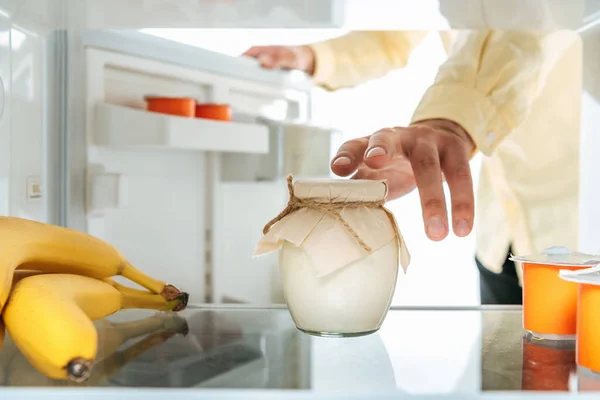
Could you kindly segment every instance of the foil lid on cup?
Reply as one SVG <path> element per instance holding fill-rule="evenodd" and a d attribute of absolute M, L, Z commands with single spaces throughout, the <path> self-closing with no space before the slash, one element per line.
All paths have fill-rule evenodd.
<path fill-rule="evenodd" d="M 552 246 L 537 254 L 522 256 L 515 256 L 511 255 L 509 259 L 515 262 L 537 264 L 546 264 L 560 266 L 594 266 L 600 264 L 600 255 L 594 255 L 577 252 L 573 252 L 568 248 L 561 246 Z"/>
<path fill-rule="evenodd" d="M 596 265 L 596 266 L 588 268 L 576 270 L 559 270 L 559 277 L 567 281 L 578 283 L 596 285 L 600 285 L 600 265 Z"/>

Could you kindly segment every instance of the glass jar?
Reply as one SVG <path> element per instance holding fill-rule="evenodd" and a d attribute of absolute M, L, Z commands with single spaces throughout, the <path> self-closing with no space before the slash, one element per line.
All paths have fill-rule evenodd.
<path fill-rule="evenodd" d="M 291 177 L 287 179 L 290 201 L 282 213 L 267 224 L 254 255 L 259 255 L 278 250 L 280 274 L 286 303 L 297 328 L 307 333 L 320 336 L 358 336 L 373 333 L 379 329 L 389 309 L 394 292 L 400 263 L 405 271 L 411 259 L 393 216 L 384 206 L 387 189 L 385 181 L 363 180 L 300 180 L 293 183 Z"/>

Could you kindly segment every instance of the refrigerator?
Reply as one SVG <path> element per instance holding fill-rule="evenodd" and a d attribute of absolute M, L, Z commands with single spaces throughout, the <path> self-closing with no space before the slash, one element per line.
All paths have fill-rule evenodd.
<path fill-rule="evenodd" d="M 334 127 L 315 125 L 311 117 L 313 81 L 299 71 L 267 71 L 251 58 L 229 56 L 150 35 L 140 31 L 147 28 L 244 28 L 397 29 L 562 28 L 577 29 L 594 39 L 600 8 L 599 1 L 507 1 L 473 0 L 400 1 L 380 0 L 366 3 L 355 0 L 286 0 L 0 0 L 0 214 L 31 219 L 81 230 L 115 245 L 139 268 L 189 292 L 191 303 L 283 303 L 275 254 L 255 259 L 251 256 L 265 223 L 284 209 L 287 198 L 285 177 L 331 178 L 329 162 L 344 134 Z M 191 97 L 200 102 L 229 104 L 233 110 L 232 122 L 171 116 L 147 111 L 145 97 L 150 95 Z M 598 167 L 587 173 L 584 199 L 589 215 L 599 191 L 594 189 Z M 585 149 L 587 163 L 594 166 L 593 148 L 600 146 L 594 138 L 595 104 L 592 100 L 589 110 L 589 134 L 595 145 Z M 583 229 L 592 230 L 590 220 L 583 217 Z M 585 55 L 592 66 L 595 54 Z M 506 11 L 497 13 L 494 4 Z"/>
<path fill-rule="evenodd" d="M 250 20 L 271 13 L 271 20 L 283 20 L 288 6 L 290 18 L 308 18 L 326 25 L 335 23 L 336 2 L 325 2 L 305 11 L 300 1 L 281 7 L 276 2 L 138 1 L 15 1 L 0 2 L 0 110 L 0 213 L 60 225 L 86 232 L 116 246 L 138 268 L 188 291 L 192 303 L 221 302 L 282 303 L 275 256 L 252 259 L 253 247 L 261 236 L 262 226 L 282 209 L 287 201 L 285 183 L 287 175 L 325 177 L 329 174 L 330 147 L 337 133 L 333 128 L 310 125 L 311 81 L 301 72 L 266 71 L 252 58 L 227 56 L 140 32 L 145 27 L 210 27 L 214 20 L 233 25 L 241 12 Z M 228 104 L 234 113 L 232 122 L 147 112 L 145 97 L 149 95 L 193 97 L 197 102 Z M 308 146 L 315 151 L 301 153 Z"/>

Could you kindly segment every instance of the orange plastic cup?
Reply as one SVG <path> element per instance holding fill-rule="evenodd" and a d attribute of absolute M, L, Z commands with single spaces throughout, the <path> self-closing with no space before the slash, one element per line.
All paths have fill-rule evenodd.
<path fill-rule="evenodd" d="M 196 104 L 195 115 L 197 118 L 201 118 L 217 120 L 224 121 L 232 121 L 232 111 L 230 105 L 220 104 L 215 104 L 206 103 L 202 104 Z"/>
<path fill-rule="evenodd" d="M 522 390 L 550 391 L 569 391 L 569 379 L 572 371 L 576 370 L 575 353 L 575 346 L 564 348 L 560 348 L 547 346 L 542 343 L 536 343 L 524 338 L 522 343 L 523 345 L 522 372 Z M 561 343 L 572 343 L 570 342 L 558 342 Z"/>
<path fill-rule="evenodd" d="M 566 281 L 559 277 L 559 270 L 577 270 L 583 268 L 589 268 L 589 265 L 583 266 L 540 264 L 523 262 L 523 328 L 535 336 L 553 340 L 574 340 L 577 329 L 577 283 Z"/>
<path fill-rule="evenodd" d="M 577 364 L 594 372 L 600 373 L 600 287 L 596 284 L 589 284 L 579 283 L 579 290 L 577 320 Z"/>
<path fill-rule="evenodd" d="M 189 98 L 163 97 L 148 96 L 144 98 L 147 102 L 147 109 L 148 111 L 172 115 L 187 117 L 194 117 L 195 113 L 195 107 L 196 103 L 195 99 Z"/>

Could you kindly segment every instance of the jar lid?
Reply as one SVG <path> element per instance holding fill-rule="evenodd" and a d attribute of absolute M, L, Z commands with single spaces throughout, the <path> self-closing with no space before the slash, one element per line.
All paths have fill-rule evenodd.
<path fill-rule="evenodd" d="M 355 202 L 371 202 L 384 200 L 387 195 L 387 185 L 385 181 L 381 180 L 337 179 L 321 179 L 301 180 L 294 181 L 293 187 L 294 195 L 301 199 L 310 199 L 317 202 L 328 203 Z"/>
<path fill-rule="evenodd" d="M 386 181 L 362 180 L 299 180 L 295 182 L 288 176 L 288 189 L 290 193 L 290 201 L 285 209 L 276 217 L 267 223 L 263 231 L 264 235 L 260 240 L 254 252 L 254 257 L 269 253 L 280 248 L 285 241 L 303 249 L 317 270 L 317 276 L 322 277 L 363 258 L 394 241 L 398 243 L 400 264 L 405 272 L 410 262 L 410 255 L 393 214 L 383 206 L 387 192 Z"/>
<path fill-rule="evenodd" d="M 559 277 L 564 280 L 576 283 L 588 284 L 600 286 L 600 264 L 593 267 L 575 270 L 559 270 Z"/>
<path fill-rule="evenodd" d="M 523 256 L 515 256 L 511 255 L 509 259 L 516 262 L 536 264 L 544 264 L 560 266 L 592 266 L 600 264 L 600 256 L 587 254 L 578 252 L 573 252 L 569 249 L 563 246 L 552 246 L 540 252 L 542 253 Z"/>

